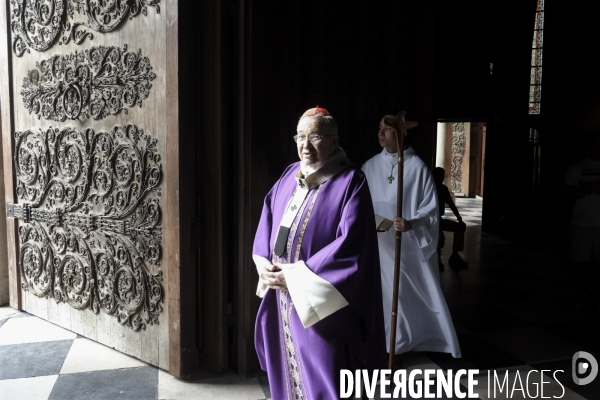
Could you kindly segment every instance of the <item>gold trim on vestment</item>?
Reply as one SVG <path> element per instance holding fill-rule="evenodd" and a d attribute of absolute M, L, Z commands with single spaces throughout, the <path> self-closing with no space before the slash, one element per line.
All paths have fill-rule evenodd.
<path fill-rule="evenodd" d="M 318 188 L 313 198 L 310 206 L 305 217 L 298 241 L 296 249 L 295 260 L 294 262 L 298 262 L 299 260 L 300 251 L 303 240 L 304 234 L 313 209 L 315 203 L 323 184 L 321 184 Z"/>
<path fill-rule="evenodd" d="M 285 360 L 282 360 L 283 362 L 282 368 L 288 373 L 283 373 L 285 379 L 285 383 L 287 398 L 289 400 L 291 400 L 289 396 L 291 392 L 291 384 L 289 380 L 290 376 L 289 371 L 289 365 L 288 354 L 286 348 L 286 334 L 285 329 L 287 326 L 287 317 L 286 310 L 287 296 L 287 292 L 279 290 L 277 294 L 279 298 L 279 304 L 280 314 L 282 322 L 284 328 L 282 331 L 280 328 L 280 348 L 285 355 Z"/>
<path fill-rule="evenodd" d="M 294 305 L 288 291 L 278 291 L 281 322 L 282 329 L 280 331 L 280 347 L 285 356 L 283 363 L 287 400 L 309 400 L 303 383 L 301 362 L 294 339 L 292 329 L 292 313 Z M 298 240 L 301 245 L 303 234 L 306 228 L 306 224 L 309 218 L 317 196 L 320 190 L 320 186 L 314 195 L 311 200 L 309 192 L 308 195 L 300 206 L 296 217 L 290 227 L 288 240 L 283 258 L 273 253 L 273 262 L 291 263 L 292 246 L 302 219 L 302 216 L 310 200 L 310 206 L 302 224 L 302 229 Z"/>
<path fill-rule="evenodd" d="M 289 292 L 285 291 L 279 291 L 280 303 L 280 312 L 282 320 L 284 335 L 284 351 L 286 355 L 287 362 L 287 366 L 286 383 L 286 388 L 288 381 L 288 375 L 291 379 L 291 384 L 287 392 L 289 400 L 308 400 L 302 379 L 302 371 L 299 358 L 293 338 L 291 322 L 292 316 L 293 302 L 287 303 Z M 293 395 L 290 399 L 289 394 Z"/>

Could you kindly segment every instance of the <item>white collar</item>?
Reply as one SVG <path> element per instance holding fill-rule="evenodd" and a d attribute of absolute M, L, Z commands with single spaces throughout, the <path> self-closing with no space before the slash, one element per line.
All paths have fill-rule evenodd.
<path fill-rule="evenodd" d="M 307 177 L 321 168 L 325 165 L 333 161 L 343 157 L 345 158 L 346 154 L 344 150 L 340 147 L 339 147 L 332 156 L 323 162 L 312 166 L 305 165 L 301 160 L 300 167 L 301 171 L 305 178 Z"/>
<path fill-rule="evenodd" d="M 384 147 L 382 152 L 385 156 L 394 157 L 396 158 L 398 154 L 398 152 L 392 153 L 388 152 L 386 148 Z"/>
<path fill-rule="evenodd" d="M 389 162 L 393 161 L 397 162 L 398 153 L 389 153 L 384 147 L 381 152 L 380 155 Z M 414 150 L 411 146 L 408 146 L 405 150 L 404 148 L 403 154 L 404 160 L 406 160 L 414 156 L 416 156 L 416 154 Z M 392 158 L 395 160 L 390 160 L 390 158 Z"/>

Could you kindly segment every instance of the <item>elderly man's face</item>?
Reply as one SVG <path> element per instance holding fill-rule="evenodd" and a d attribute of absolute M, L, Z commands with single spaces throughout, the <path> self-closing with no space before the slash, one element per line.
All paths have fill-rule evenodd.
<path fill-rule="evenodd" d="M 311 118 L 303 118 L 299 123 L 297 133 L 299 137 L 305 137 L 305 141 L 298 140 L 297 144 L 298 154 L 301 160 L 305 165 L 312 166 L 322 163 L 325 161 L 334 153 L 338 146 L 338 136 L 326 136 L 315 143 L 311 143 L 308 139 L 309 135 L 314 134 L 323 136 L 327 134 L 326 130 L 320 129 L 319 119 Z"/>

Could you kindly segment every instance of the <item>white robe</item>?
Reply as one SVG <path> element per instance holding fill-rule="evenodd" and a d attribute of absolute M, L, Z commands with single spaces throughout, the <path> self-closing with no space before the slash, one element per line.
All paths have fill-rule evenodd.
<path fill-rule="evenodd" d="M 450 353 L 455 357 L 461 357 L 460 349 L 451 317 L 440 286 L 437 250 L 439 219 L 438 201 L 433 180 L 430 171 L 423 161 L 417 156 L 411 147 L 403 151 L 404 161 L 404 173 L 402 217 L 410 221 L 413 229 L 402 234 L 401 261 L 401 269 L 395 353 L 399 354 L 411 351 L 429 351 Z M 392 167 L 397 161 L 397 154 L 390 154 L 384 148 L 381 153 L 368 160 L 362 167 L 366 175 L 372 198 L 375 213 L 389 219 L 393 220 L 396 215 L 397 183 L 398 166 Z M 386 345 L 389 352 L 395 247 L 395 232 L 393 226 L 388 232 L 378 233 L 378 240 L 381 269 L 384 315 L 386 328 Z M 390 185 L 388 178 L 391 172 L 394 179 Z"/>

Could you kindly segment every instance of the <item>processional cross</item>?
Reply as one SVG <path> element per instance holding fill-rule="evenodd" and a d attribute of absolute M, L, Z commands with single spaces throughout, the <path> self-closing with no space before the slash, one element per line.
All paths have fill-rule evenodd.
<path fill-rule="evenodd" d="M 392 182 L 395 178 L 394 179 L 393 173 L 394 167 L 397 165 L 393 163 L 392 162 L 392 167 L 391 169 L 390 176 L 387 178 L 389 182 L 389 184 L 392 184 Z"/>

